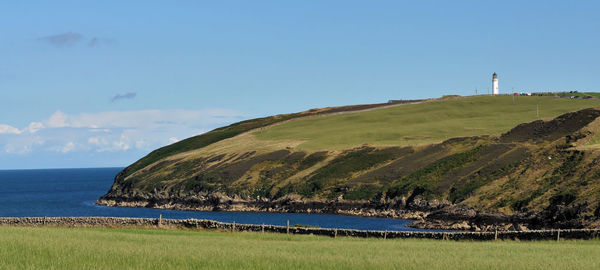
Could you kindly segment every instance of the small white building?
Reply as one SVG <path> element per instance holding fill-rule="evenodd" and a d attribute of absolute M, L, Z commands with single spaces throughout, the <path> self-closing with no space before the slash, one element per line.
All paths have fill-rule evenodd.
<path fill-rule="evenodd" d="M 492 91 L 493 95 L 499 95 L 498 78 L 496 73 L 493 73 L 492 84 Z"/>

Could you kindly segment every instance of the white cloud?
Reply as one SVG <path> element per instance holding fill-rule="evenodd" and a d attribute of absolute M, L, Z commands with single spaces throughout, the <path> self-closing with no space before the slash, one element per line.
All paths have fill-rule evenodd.
<path fill-rule="evenodd" d="M 117 141 L 113 142 L 114 149 L 117 150 L 126 150 L 130 149 L 129 140 L 129 138 L 123 133 L 122 135 L 121 133 L 120 139 Z"/>
<path fill-rule="evenodd" d="M 116 141 L 118 142 L 114 142 L 113 145 L 115 150 L 126 150 L 130 149 L 130 145 L 127 143 L 123 141 Z"/>
<path fill-rule="evenodd" d="M 94 113 L 68 114 L 58 110 L 43 121 L 30 122 L 28 126 L 22 129 L 7 125 L 0 124 L 0 152 L 3 148 L 5 153 L 26 153 L 38 151 L 46 151 L 64 153 L 78 152 L 82 153 L 86 151 L 97 152 L 118 152 L 134 150 L 142 154 L 163 146 L 179 141 L 179 139 L 197 135 L 211 129 L 240 120 L 243 115 L 233 110 L 217 109 L 206 109 L 202 110 L 149 110 L 127 111 L 114 111 Z"/>
<path fill-rule="evenodd" d="M 6 145 L 5 146 L 5 152 L 11 154 L 23 154 L 27 153 L 31 151 L 31 145 L 20 145 L 8 144 Z"/>
<path fill-rule="evenodd" d="M 75 144 L 73 142 L 69 142 L 65 144 L 60 150 L 60 152 L 65 153 L 72 151 L 75 149 Z"/>
<path fill-rule="evenodd" d="M 18 129 L 9 125 L 1 124 L 0 125 L 0 134 L 20 134 L 23 132 Z"/>
<path fill-rule="evenodd" d="M 67 115 L 58 110 L 52 115 L 50 117 L 46 122 L 48 127 L 53 128 L 65 127 L 69 126 L 67 123 Z"/>
<path fill-rule="evenodd" d="M 202 110 L 149 110 L 127 111 L 113 111 L 94 113 L 85 113 L 73 115 L 68 115 L 59 110 L 54 113 L 46 122 L 46 126 L 55 128 L 59 127 L 90 128 L 99 131 L 107 131 L 111 128 L 133 128 L 137 127 L 146 128 L 157 128 L 166 126 L 187 125 L 211 125 L 240 119 L 242 115 L 236 111 L 223 109 L 204 109 Z"/>
<path fill-rule="evenodd" d="M 45 140 L 38 136 L 15 136 L 17 137 L 12 137 L 10 141 L 7 141 L 4 145 L 4 152 L 10 154 L 26 154 L 32 151 L 35 146 L 39 146 L 45 144 Z M 0 145 L 2 144 L 3 140 L 0 140 Z"/>
<path fill-rule="evenodd" d="M 103 129 L 93 128 L 88 130 L 91 132 L 100 132 L 107 133 L 111 131 L 110 129 Z"/>
<path fill-rule="evenodd" d="M 31 122 L 28 127 L 27 130 L 31 133 L 33 134 L 42 129 L 46 127 L 40 122 Z"/>
<path fill-rule="evenodd" d="M 92 137 L 88 138 L 88 143 L 90 144 L 99 145 L 100 143 L 100 139 L 97 137 Z"/>
<path fill-rule="evenodd" d="M 19 129 L 9 125 L 1 124 L 0 125 L 0 134 L 21 134 L 25 132 L 28 132 L 32 134 L 44 128 L 44 125 L 40 122 L 31 122 L 28 126 L 22 130 L 19 130 Z"/>

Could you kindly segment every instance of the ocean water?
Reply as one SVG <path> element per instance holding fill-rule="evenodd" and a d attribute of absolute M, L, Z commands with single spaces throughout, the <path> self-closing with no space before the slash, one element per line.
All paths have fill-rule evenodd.
<path fill-rule="evenodd" d="M 426 231 L 406 227 L 411 221 L 399 219 L 375 218 L 322 214 L 280 213 L 240 212 L 215 212 L 166 210 L 143 208 L 111 207 L 94 205 L 95 200 L 107 192 L 112 184 L 114 177 L 122 168 L 89 168 L 85 169 L 54 169 L 32 170 L 0 170 L 0 217 L 12 217 L 77 216 L 101 216 L 157 218 L 161 213 L 163 218 L 184 219 L 190 218 L 215 220 L 223 222 L 233 222 L 251 224 L 285 225 L 288 219 L 292 225 L 301 224 L 330 228 L 343 228 L 367 230 Z"/>

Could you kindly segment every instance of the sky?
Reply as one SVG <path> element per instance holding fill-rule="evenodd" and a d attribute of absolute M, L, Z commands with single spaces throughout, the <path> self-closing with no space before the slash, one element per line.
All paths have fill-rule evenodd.
<path fill-rule="evenodd" d="M 489 92 L 492 72 L 498 72 L 501 92 L 526 91 L 600 91 L 597 80 L 600 69 L 600 26 L 598 1 L 281 1 L 150 1 L 62 1 L 0 1 L 0 169 L 60 168 L 126 166 L 157 148 L 237 121 L 276 114 L 296 112 L 318 107 L 385 102 L 390 99 L 414 99 L 436 97 L 448 94 L 470 95 Z"/>

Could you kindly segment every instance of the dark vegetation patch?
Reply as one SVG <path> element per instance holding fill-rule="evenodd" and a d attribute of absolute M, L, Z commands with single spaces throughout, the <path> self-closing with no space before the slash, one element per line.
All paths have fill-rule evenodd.
<path fill-rule="evenodd" d="M 301 161 L 298 167 L 298 171 L 301 171 L 309 168 L 326 159 L 327 155 L 327 151 L 319 151 L 321 152 L 316 152 L 311 154 Z"/>
<path fill-rule="evenodd" d="M 208 193 L 215 192 L 221 190 L 221 185 L 216 179 L 215 175 L 209 173 L 201 174 L 197 175 L 190 179 L 182 183 L 184 190 L 189 191 L 196 193 Z M 175 187 L 179 188 L 179 185 Z"/>
<path fill-rule="evenodd" d="M 236 154 L 230 154 L 232 155 L 227 155 L 227 157 L 226 158 L 221 160 L 222 161 L 214 165 L 224 164 L 228 164 L 227 163 L 236 159 L 237 159 L 238 155 Z"/>
<path fill-rule="evenodd" d="M 294 163 L 299 161 L 303 159 L 306 155 L 306 153 L 301 151 L 297 152 L 294 152 L 285 158 L 285 162 L 288 163 Z"/>
<path fill-rule="evenodd" d="M 211 163 L 214 162 L 220 161 L 227 155 L 225 154 L 222 154 L 215 156 L 208 159 L 207 158 L 207 162 Z"/>
<path fill-rule="evenodd" d="M 540 188 L 532 192 L 527 196 L 521 199 L 518 199 L 512 202 L 510 206 L 513 211 L 525 211 L 529 210 L 525 207 L 529 205 L 529 203 L 532 201 L 545 193 L 547 189 L 545 188 Z"/>
<path fill-rule="evenodd" d="M 572 203 L 577 198 L 576 193 L 574 190 L 566 190 L 554 195 L 550 198 L 550 204 L 553 205 L 568 205 Z"/>
<path fill-rule="evenodd" d="M 565 136 L 570 135 L 576 131 L 584 127 L 596 119 L 600 115 L 600 111 L 592 108 L 570 113 L 564 114 L 550 121 L 545 121 L 539 120 L 528 123 L 521 124 L 501 136 L 501 139 L 506 142 L 542 141 L 552 141 Z"/>
<path fill-rule="evenodd" d="M 553 171 L 553 175 L 558 175 L 567 177 L 572 176 L 576 172 L 576 168 L 582 161 L 584 157 L 584 152 L 578 151 L 570 151 L 568 156 L 565 159 L 561 165 Z"/>
<path fill-rule="evenodd" d="M 291 166 L 285 161 L 298 163 L 297 158 L 305 154 L 296 155 L 292 154 L 287 150 L 280 150 L 269 153 L 252 157 L 253 154 L 245 154 L 249 159 L 243 160 L 229 164 L 218 166 L 192 168 L 184 164 L 183 167 L 178 166 L 176 171 L 182 175 L 169 175 L 172 176 L 178 176 L 186 179 L 172 188 L 175 189 L 180 189 L 197 193 L 202 192 L 224 191 L 231 194 L 238 193 L 245 193 L 248 195 L 256 195 L 264 197 L 275 184 L 273 179 L 284 178 L 289 175 L 280 176 L 291 169 Z M 255 166 L 261 164 L 267 164 L 265 169 L 260 171 L 259 176 L 258 184 L 251 186 L 247 183 L 242 183 L 236 186 L 231 185 Z"/>
<path fill-rule="evenodd" d="M 394 148 L 396 157 L 388 164 L 379 168 L 373 170 L 347 181 L 347 185 L 352 186 L 360 186 L 366 184 L 375 184 L 379 186 L 380 193 L 386 191 L 391 184 L 411 174 L 447 157 L 452 148 L 474 147 L 481 142 L 481 137 L 463 137 L 461 138 L 455 138 L 447 140 L 440 144 L 431 145 L 417 150 L 411 147 Z M 504 151 L 511 148 L 506 147 Z"/>
<path fill-rule="evenodd" d="M 491 152 L 492 155 L 487 155 L 482 158 L 488 159 L 488 164 L 479 171 L 479 174 L 486 174 L 498 171 L 498 170 L 503 171 L 507 166 L 512 167 L 509 165 L 516 165 L 522 162 L 530 156 L 529 149 L 525 147 L 514 148 L 514 145 L 510 145 L 510 148 L 507 148 L 505 144 L 502 148 L 498 148 L 503 152 L 504 155 L 496 155 L 497 152 Z"/>
<path fill-rule="evenodd" d="M 316 192 L 321 191 L 335 184 L 335 180 L 349 177 L 356 172 L 363 171 L 398 157 L 403 151 L 399 148 L 394 147 L 377 150 L 371 147 L 365 147 L 353 150 L 336 158 L 325 166 L 318 169 L 314 173 L 303 186 L 300 191 L 303 196 L 308 197 L 312 197 Z"/>
<path fill-rule="evenodd" d="M 223 184 L 227 185 L 233 182 L 238 179 L 243 175 L 255 165 L 267 161 L 276 161 L 283 160 L 290 154 L 290 150 L 280 150 L 261 155 L 226 166 L 222 168 L 215 172 L 219 175 L 218 179 L 219 178 Z"/>
<path fill-rule="evenodd" d="M 175 164 L 182 160 L 179 159 L 177 160 L 164 160 L 160 162 L 149 168 L 148 169 L 148 170 L 143 173 L 145 174 L 154 174 L 161 171 L 165 168 Z M 203 159 L 199 159 L 198 162 L 202 162 Z"/>
<path fill-rule="evenodd" d="M 375 179 L 384 185 L 386 185 L 399 179 L 445 157 L 448 153 L 448 149 L 439 144 L 431 145 L 417 151 L 410 147 L 405 147 L 400 149 L 398 154 L 399 158 L 393 161 L 389 164 L 380 168 L 374 170 L 351 180 L 352 183 L 366 183 L 371 182 L 371 179 Z"/>
<path fill-rule="evenodd" d="M 477 175 L 466 181 L 459 182 L 451 188 L 448 196 L 448 200 L 454 203 L 457 203 L 465 199 L 469 196 L 476 190 L 485 185 L 509 173 L 515 164 L 509 164 L 504 167 L 490 173 L 482 175 Z"/>
<path fill-rule="evenodd" d="M 168 179 L 175 179 L 184 178 L 190 175 L 196 174 L 204 170 L 204 166 L 205 162 L 201 159 L 193 159 L 189 160 L 175 164 L 175 168 L 168 174 L 163 178 Z"/>
<path fill-rule="evenodd" d="M 183 159 L 177 159 L 175 160 L 165 160 L 160 162 L 143 172 L 143 175 L 138 175 L 130 177 L 127 179 L 117 179 L 115 183 L 119 182 L 121 186 L 126 186 L 148 192 L 153 190 L 156 188 L 162 188 L 161 181 L 168 179 L 176 178 L 176 175 L 186 174 L 186 171 L 181 171 L 176 169 L 181 165 L 184 168 L 188 169 L 194 165 L 188 161 L 180 161 Z M 203 164 L 204 159 L 197 159 L 192 163 Z M 167 173 L 164 177 L 162 173 Z"/>
<path fill-rule="evenodd" d="M 386 193 L 389 198 L 394 198 L 411 193 L 414 194 L 417 190 L 421 196 L 421 194 L 427 197 L 431 197 L 440 194 L 435 191 L 435 187 L 445 174 L 475 160 L 478 153 L 483 147 L 482 146 L 478 146 L 470 150 L 452 155 L 419 170 L 399 180 L 391 185 L 388 189 Z"/>
<path fill-rule="evenodd" d="M 380 192 L 381 188 L 377 186 L 368 184 L 366 185 L 362 185 L 357 188 L 348 191 L 343 195 L 344 199 L 349 200 L 370 200 L 376 196 L 378 192 Z"/>
<path fill-rule="evenodd" d="M 252 190 L 250 194 L 253 197 L 260 197 L 265 198 L 270 197 L 270 193 L 273 188 L 275 184 L 272 178 L 261 177 L 258 181 L 254 188 Z"/>
<path fill-rule="evenodd" d="M 582 162 L 584 157 L 584 152 L 578 151 L 568 151 L 566 156 L 563 161 L 559 167 L 555 168 L 550 176 L 544 179 L 544 183 L 548 188 L 556 185 L 562 183 L 566 179 L 573 177 L 577 170 L 577 169 Z"/>
<path fill-rule="evenodd" d="M 288 178 L 299 171 L 310 167 L 323 160 L 327 157 L 327 152 L 317 152 L 307 156 L 305 152 L 294 152 L 292 153 L 288 150 L 279 150 L 270 153 L 254 156 L 254 153 L 250 152 L 243 154 L 249 158 L 242 160 L 235 159 L 234 163 L 217 165 L 206 168 L 192 167 L 187 164 L 178 165 L 177 175 L 173 174 L 168 175 L 171 177 L 191 175 L 193 172 L 194 176 L 187 179 L 181 183 L 174 186 L 174 189 L 182 189 L 196 193 L 203 192 L 223 191 L 229 194 L 248 195 L 247 196 L 269 198 L 274 193 L 273 188 L 282 181 Z M 244 181 L 238 182 L 244 175 L 256 166 L 264 166 L 258 173 L 258 178 L 256 182 Z M 289 193 L 284 188 L 273 196 L 283 196 Z"/>
<path fill-rule="evenodd" d="M 275 194 L 271 197 L 274 199 L 280 198 L 293 193 L 299 193 L 295 191 L 299 189 L 292 183 L 288 183 L 283 186 L 284 187 L 279 188 Z"/>
<path fill-rule="evenodd" d="M 523 197 L 510 200 L 506 199 L 506 204 L 509 205 L 512 210 L 517 211 L 525 211 L 529 210 L 529 204 L 538 197 L 549 191 L 553 188 L 559 188 L 561 184 L 568 179 L 574 177 L 578 166 L 582 163 L 584 156 L 584 152 L 578 151 L 568 151 L 564 157 L 561 165 L 555 168 L 550 175 L 545 178 L 540 182 L 540 186 L 534 191 Z M 567 190 L 553 196 L 550 200 L 550 204 L 559 204 L 563 203 L 570 204 L 576 197 L 572 190 Z"/>
<path fill-rule="evenodd" d="M 256 153 L 256 151 L 249 151 L 251 152 L 247 152 L 237 157 L 234 161 L 243 160 L 248 158 Z"/>
<path fill-rule="evenodd" d="M 472 161 L 443 175 L 436 187 L 436 192 L 442 193 L 450 188 L 451 186 L 469 179 L 473 173 L 475 176 L 484 175 L 497 169 L 489 167 L 498 167 L 498 158 L 504 156 L 504 154 L 512 150 L 511 145 L 503 144 L 492 144 L 483 146 L 481 148 L 475 155 L 472 160 Z"/>
<path fill-rule="evenodd" d="M 284 173 L 292 167 L 286 163 L 282 162 L 279 164 L 280 165 L 273 168 L 263 170 L 259 173 L 261 178 L 270 179 L 280 178 L 281 177 L 277 177 L 281 174 Z"/>
<path fill-rule="evenodd" d="M 476 190 L 485 185 L 495 180 L 514 172 L 514 170 L 527 156 L 527 148 L 517 148 L 503 155 L 497 155 L 498 151 L 503 152 L 507 150 L 505 147 L 493 147 L 486 147 L 481 151 L 478 159 L 467 166 L 463 169 L 460 169 L 463 173 L 471 171 L 476 168 L 478 168 L 477 172 L 467 175 L 459 175 L 452 173 L 446 175 L 444 182 L 447 183 L 454 181 L 453 185 L 450 189 L 448 200 L 454 203 L 457 203 L 465 199 L 469 196 Z M 443 193 L 448 187 L 440 189 L 438 185 L 438 192 Z"/>
<path fill-rule="evenodd" d="M 511 189 L 512 190 L 516 190 L 519 186 L 519 184 L 517 178 L 513 177 L 511 177 L 502 185 L 502 189 L 505 190 Z"/>
<path fill-rule="evenodd" d="M 565 138 L 565 144 L 570 144 L 579 140 L 586 137 L 586 136 L 590 134 L 584 134 L 583 132 L 579 132 L 572 135 L 567 135 Z"/>

